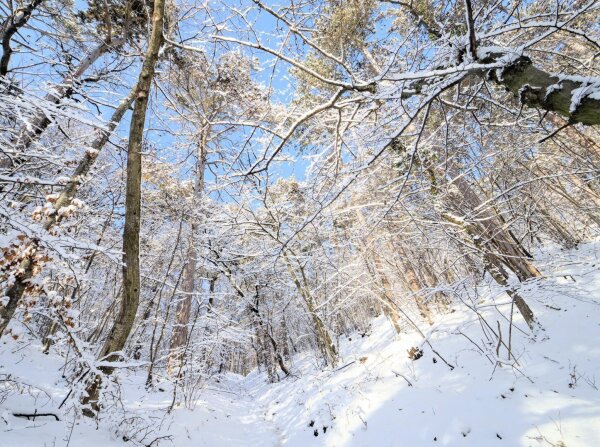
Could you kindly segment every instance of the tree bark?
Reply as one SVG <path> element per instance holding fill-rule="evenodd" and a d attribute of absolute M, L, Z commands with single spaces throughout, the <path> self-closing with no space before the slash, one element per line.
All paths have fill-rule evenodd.
<path fill-rule="evenodd" d="M 572 123 L 581 123 L 585 125 L 593 125 L 600 124 L 600 99 L 587 96 L 578 102 L 573 102 L 573 91 L 593 83 L 597 86 L 600 82 L 599 78 L 585 78 L 586 73 L 581 73 L 582 77 L 572 77 L 568 79 L 561 79 L 534 66 L 532 60 L 526 56 L 520 56 L 500 69 L 487 70 L 479 68 L 474 68 L 469 72 L 476 76 L 485 77 L 509 90 L 518 98 L 522 104 L 532 107 L 554 112 L 566 118 Z M 441 38 L 443 34 L 434 21 L 422 16 L 422 9 L 433 7 L 426 3 L 409 1 L 391 0 L 381 0 L 401 6 L 413 16 L 416 24 L 421 26 L 433 37 L 437 39 Z M 473 60 L 485 64 L 495 63 L 508 54 L 501 49 L 497 53 L 488 55 L 480 60 L 477 54 L 471 50 L 480 43 L 476 41 L 475 36 L 471 34 L 468 38 Z M 420 92 L 422 86 L 417 83 L 415 91 Z"/>
<path fill-rule="evenodd" d="M 89 172 L 98 156 L 100 151 L 108 141 L 110 136 L 114 131 L 133 102 L 137 93 L 137 85 L 130 92 L 126 98 L 124 98 L 114 112 L 108 125 L 106 130 L 101 130 L 85 154 L 56 200 L 54 207 L 57 211 L 48 217 L 43 227 L 48 230 L 54 226 L 59 218 L 58 212 L 61 208 L 70 206 L 74 198 L 78 188 Z"/>
<path fill-rule="evenodd" d="M 375 250 L 371 250 L 371 256 L 373 260 L 373 269 L 372 274 L 378 281 L 382 287 L 381 294 L 381 299 L 390 304 L 383 307 L 383 312 L 391 323 L 397 335 L 401 333 L 401 327 L 400 322 L 401 318 L 399 314 L 396 310 L 393 303 L 393 291 L 392 286 L 387 275 L 384 271 L 380 255 Z M 368 260 L 366 253 L 364 253 L 365 259 L 368 268 Z"/>
<path fill-rule="evenodd" d="M 470 222 L 474 227 L 478 229 L 478 236 L 483 240 L 482 244 L 490 244 L 505 265 L 522 281 L 542 276 L 540 272 L 528 259 L 528 254 L 517 245 L 506 229 L 504 224 L 494 211 L 484 206 L 479 197 L 472 189 L 462 175 L 458 174 L 452 174 L 453 179 L 451 181 L 456 187 L 467 206 L 467 215 L 473 214 L 474 222 Z"/>
<path fill-rule="evenodd" d="M 427 322 L 429 325 L 433 325 L 433 321 L 431 317 L 431 312 L 422 295 L 422 287 L 419 281 L 416 273 L 401 245 L 399 244 L 394 246 L 394 249 L 397 250 L 399 262 L 401 263 L 402 273 L 409 290 L 413 293 L 416 304 L 420 314 Z"/>
<path fill-rule="evenodd" d="M 581 241 L 577 237 L 572 235 L 570 231 L 566 228 L 563 225 L 560 221 L 550 214 L 550 213 L 542 204 L 538 203 L 537 210 L 550 227 L 553 229 L 557 237 L 562 243 L 563 247 L 566 249 L 572 249 L 576 247 Z"/>
<path fill-rule="evenodd" d="M 272 332 L 272 326 L 268 319 L 265 319 L 259 309 L 259 292 L 257 286 L 254 304 L 250 306 L 249 310 L 252 314 L 252 318 L 256 331 L 256 339 L 257 343 L 256 350 L 258 364 L 265 366 L 270 382 L 273 383 L 279 379 L 276 369 L 275 360 L 282 371 L 286 376 L 290 375 L 290 371 L 284 361 Z"/>
<path fill-rule="evenodd" d="M 123 238 L 123 297 L 120 311 L 116 321 L 101 352 L 100 358 L 121 350 L 124 346 L 132 327 L 139 303 L 140 285 L 139 260 L 139 237 L 141 222 L 141 187 L 142 147 L 145 122 L 149 95 L 159 51 L 163 41 L 164 0 L 157 0 L 154 5 L 152 33 L 138 82 L 137 91 L 130 127 L 128 148 L 125 213 L 125 222 Z"/>
<path fill-rule="evenodd" d="M 382 310 L 388 319 L 392 324 L 396 333 L 399 334 L 401 330 L 400 320 L 401 316 L 396 310 L 393 300 L 393 289 L 388 277 L 383 268 L 383 264 L 380 256 L 376 250 L 364 247 L 370 247 L 372 243 L 372 238 L 368 238 L 356 246 L 363 256 L 366 265 L 369 272 L 379 284 L 382 287 L 380 297 L 383 302 L 388 303 L 388 305 L 384 305 Z M 366 225 L 366 221 L 361 211 L 358 209 L 354 212 L 359 225 L 364 228 Z M 369 256 L 373 261 L 373 269 L 370 268 L 369 261 Z"/>
<path fill-rule="evenodd" d="M 329 333 L 321 318 L 317 314 L 314 300 L 308 289 L 308 284 L 302 266 L 299 266 L 302 277 L 302 283 L 293 268 L 288 255 L 284 252 L 283 256 L 289 273 L 297 289 L 304 300 L 313 323 L 319 347 L 322 352 L 325 359 L 326 363 L 333 367 L 337 362 L 337 351 Z"/>
<path fill-rule="evenodd" d="M 27 286 L 28 280 L 33 276 L 34 258 L 35 254 L 38 248 L 36 240 L 27 247 L 24 257 L 19 266 L 15 275 L 14 283 L 8 288 L 4 294 L 8 298 L 8 302 L 4 305 L 0 305 L 0 337 L 1 337 L 12 318 L 15 312 Z"/>
<path fill-rule="evenodd" d="M 598 78 L 587 81 L 582 79 L 561 79 L 534 66 L 532 60 L 526 56 L 522 56 L 501 70 L 501 76 L 497 76 L 495 69 L 489 73 L 492 80 L 508 89 L 524 104 L 528 106 L 554 112 L 566 118 L 572 123 L 581 123 L 585 125 L 595 125 L 600 124 L 600 100 L 585 96 L 578 102 L 572 100 L 576 89 L 584 88 L 594 80 L 596 84 L 600 83 Z"/>

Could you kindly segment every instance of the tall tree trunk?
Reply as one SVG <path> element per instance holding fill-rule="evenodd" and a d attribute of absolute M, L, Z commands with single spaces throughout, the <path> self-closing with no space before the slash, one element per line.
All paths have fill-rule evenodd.
<path fill-rule="evenodd" d="M 537 209 L 543 218 L 552 229 L 560 241 L 565 249 L 571 249 L 577 246 L 581 241 L 577 237 L 573 236 L 569 230 L 563 226 L 561 222 L 553 216 L 550 213 L 542 204 L 538 203 Z"/>
<path fill-rule="evenodd" d="M 573 174 L 567 177 L 579 190 L 584 196 L 589 201 L 593 204 L 594 211 L 587 211 L 587 214 L 592 218 L 598 219 L 597 214 L 600 210 L 600 195 L 590 187 L 590 185 L 586 182 L 577 174 Z M 578 208 L 586 208 L 582 207 L 580 203 Z"/>
<path fill-rule="evenodd" d="M 396 333 L 398 334 L 402 331 L 400 323 L 401 317 L 397 311 L 393 299 L 393 289 L 388 277 L 384 271 L 383 264 L 381 257 L 377 251 L 371 248 L 372 238 L 368 238 L 356 246 L 362 254 L 370 274 L 381 287 L 380 299 L 384 302 L 383 311 L 386 316 L 393 326 Z M 362 228 L 366 228 L 366 220 L 360 209 L 356 209 L 355 214 L 357 221 Z M 370 257 L 373 261 L 373 269 L 370 268 L 369 261 Z"/>
<path fill-rule="evenodd" d="M 147 108 L 150 91 L 161 46 L 164 38 L 163 33 L 165 5 L 165 0 L 155 0 L 152 17 L 152 32 L 138 81 L 136 98 L 130 127 L 127 162 L 126 196 L 125 209 L 125 225 L 123 237 L 123 294 L 120 309 L 116 320 L 99 355 L 101 359 L 113 361 L 119 357 L 119 352 L 124 348 L 135 319 L 139 303 L 140 289 L 139 252 L 139 237 L 141 222 L 141 189 L 142 145 Z M 83 400 L 84 404 L 91 403 L 93 411 L 99 411 L 98 398 L 101 379 L 98 375 L 87 388 L 87 395 Z M 103 367 L 103 373 L 110 374 L 114 369 L 110 367 Z M 86 415 L 94 415 L 88 409 Z"/>
<path fill-rule="evenodd" d="M 370 273 L 379 284 L 381 288 L 380 296 L 382 301 L 389 304 L 383 306 L 383 312 L 391 323 L 398 335 L 401 331 L 401 327 L 400 323 L 401 317 L 394 306 L 393 293 L 393 289 L 388 277 L 383 268 L 383 264 L 380 256 L 375 250 L 371 250 L 371 257 L 373 260 L 373 267 L 374 267 Z M 364 257 L 369 268 L 367 255 L 365 252 Z"/>
<path fill-rule="evenodd" d="M 258 365 L 262 364 L 266 368 L 270 383 L 276 382 L 279 378 L 277 374 L 275 363 L 276 361 L 284 375 L 289 376 L 290 372 L 284 361 L 278 346 L 272 332 L 273 329 L 271 323 L 264 317 L 259 308 L 259 292 L 257 286 L 255 299 L 253 304 L 249 309 L 252 315 L 252 320 L 255 327 L 257 344 L 256 348 Z"/>
<path fill-rule="evenodd" d="M 197 263 L 197 249 L 195 239 L 197 228 L 195 221 L 195 217 L 193 213 L 190 217 L 190 228 L 189 243 L 186 255 L 186 260 L 184 268 L 182 290 L 183 296 L 179 298 L 176 312 L 175 323 L 170 343 L 168 363 L 168 372 L 172 375 L 175 371 L 180 370 L 179 366 L 184 359 L 182 350 L 186 346 L 188 335 L 188 327 L 190 318 L 192 303 L 192 298 L 195 291 L 195 279 Z M 196 167 L 196 176 L 193 194 L 192 207 L 192 212 L 198 209 L 203 194 L 204 186 L 204 174 L 206 162 L 207 150 L 207 141 L 208 129 L 203 129 L 201 133 L 197 156 Z"/>
<path fill-rule="evenodd" d="M 577 196 L 567 189 L 559 178 L 551 178 L 544 181 L 544 187 L 554 192 L 571 204 L 599 227 L 600 227 L 600 217 L 597 212 L 600 212 L 600 196 L 577 174 L 566 175 L 566 180 L 582 194 L 583 198 Z M 536 163 L 534 167 L 536 174 L 540 176 L 550 176 L 552 172 Z"/>
<path fill-rule="evenodd" d="M 541 273 L 529 259 L 530 255 L 515 237 L 510 233 L 506 223 L 494 210 L 490 205 L 482 202 L 478 195 L 459 171 L 454 161 L 447 159 L 437 165 L 433 166 L 430 160 L 424 160 L 425 171 L 430 178 L 432 193 L 435 197 L 439 192 L 438 177 L 444 178 L 447 174 L 449 178 L 447 195 L 443 199 L 447 208 L 452 209 L 457 213 L 464 215 L 468 219 L 471 230 L 480 238 L 479 242 L 486 252 L 493 252 L 509 269 L 513 271 L 521 282 L 533 278 L 542 277 Z M 441 166 L 445 166 L 446 171 L 442 170 Z"/>
<path fill-rule="evenodd" d="M 422 287 L 419 281 L 416 273 L 401 245 L 399 244 L 395 246 L 402 269 L 402 273 L 409 290 L 413 293 L 416 304 L 420 314 L 427 322 L 430 325 L 434 324 L 431 316 L 431 312 L 425 300 L 422 295 Z"/>
<path fill-rule="evenodd" d="M 157 338 L 159 320 L 158 315 L 161 306 L 163 289 L 171 271 L 171 267 L 174 261 L 179 245 L 185 218 L 182 216 L 179 226 L 177 235 L 174 246 L 165 274 L 165 280 L 161 284 L 157 292 L 152 298 L 142 316 L 142 323 L 139 336 L 142 337 L 144 329 L 144 322 L 148 320 L 153 310 L 154 312 L 154 321 L 152 333 L 148 347 L 149 355 L 149 362 L 146 383 L 147 388 L 152 387 L 153 377 L 153 373 L 159 350 L 164 333 L 166 325 L 170 315 L 171 305 L 183 273 L 179 275 L 175 284 L 171 300 L 167 305 L 166 310 L 163 316 L 162 325 L 159 334 Z M 138 340 L 137 346 L 141 346 L 141 340 Z"/>

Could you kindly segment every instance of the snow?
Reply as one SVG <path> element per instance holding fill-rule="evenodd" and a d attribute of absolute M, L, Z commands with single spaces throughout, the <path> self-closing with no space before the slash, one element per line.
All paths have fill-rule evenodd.
<path fill-rule="evenodd" d="M 600 446 L 600 350 L 597 339 L 600 329 L 600 242 L 568 252 L 547 249 L 538 263 L 546 275 L 543 280 L 522 285 L 519 291 L 534 309 L 543 329 L 531 336 L 521 318 L 516 315 L 511 348 L 518 361 L 517 369 L 506 365 L 508 351 L 503 345 L 497 352 L 497 339 L 486 340 L 480 319 L 461 302 L 474 306 L 496 332 L 499 323 L 504 342 L 508 343 L 510 304 L 508 297 L 500 290 L 484 282 L 476 288 L 462 282 L 451 310 L 439 317 L 432 327 L 421 327 L 431 345 L 454 369 L 447 366 L 413 330 L 397 337 L 383 316 L 372 322 L 371 329 L 366 335 L 354 334 L 339 341 L 341 360 L 335 369 L 322 370 L 313 355 L 298 354 L 291 363 L 293 375 L 273 385 L 266 382 L 266 373 L 257 370 L 244 377 L 228 373 L 183 396 L 179 390 L 172 414 L 165 411 L 173 400 L 172 388 L 166 380 L 149 393 L 144 389 L 144 368 L 133 362 L 115 373 L 119 378 L 125 411 L 105 415 L 98 427 L 95 422 L 59 408 L 68 388 L 61 374 L 66 360 L 54 354 L 44 355 L 36 343 L 5 339 L 0 347 L 0 446 L 66 445 L 91 447 L 133 445 L 188 446 L 436 446 Z M 13 413 L 56 413 L 61 421 L 39 416 L 35 421 L 14 417 Z M 424 355 L 417 360 L 410 360 L 407 351 L 413 347 L 422 348 Z"/>
<path fill-rule="evenodd" d="M 572 95 L 570 107 L 570 113 L 574 113 L 577 109 L 583 100 L 583 99 L 588 98 L 596 100 L 600 97 L 600 82 L 596 81 L 588 84 L 584 84 L 580 87 L 572 91 Z"/>
<path fill-rule="evenodd" d="M 559 91 L 563 89 L 563 87 L 560 83 L 556 83 L 549 86 L 546 90 L 544 100 L 547 100 L 548 97 L 555 92 Z"/>
<path fill-rule="evenodd" d="M 546 97 L 550 95 L 554 91 L 562 89 L 562 82 L 569 81 L 580 84 L 580 87 L 573 89 L 571 96 L 570 113 L 574 113 L 580 105 L 583 100 L 587 98 L 594 100 L 600 99 L 600 79 L 597 77 L 557 74 L 554 76 L 558 78 L 558 82 L 547 88 Z"/>

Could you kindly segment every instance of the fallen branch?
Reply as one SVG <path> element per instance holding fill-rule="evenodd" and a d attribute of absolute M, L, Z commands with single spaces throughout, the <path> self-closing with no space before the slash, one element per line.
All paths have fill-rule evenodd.
<path fill-rule="evenodd" d="M 13 416 L 21 418 L 26 418 L 29 420 L 33 420 L 34 422 L 36 417 L 53 417 L 57 420 L 55 421 L 60 421 L 59 417 L 56 414 L 52 413 L 37 413 L 36 409 L 33 414 L 23 413 L 13 413 Z"/>

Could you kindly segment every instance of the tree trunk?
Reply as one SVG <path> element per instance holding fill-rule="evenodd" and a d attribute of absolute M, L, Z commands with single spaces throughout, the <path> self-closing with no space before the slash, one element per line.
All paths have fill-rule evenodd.
<path fill-rule="evenodd" d="M 141 190 L 142 146 L 145 122 L 149 95 L 161 46 L 163 42 L 163 35 L 165 0 L 155 0 L 152 18 L 152 32 L 137 85 L 137 93 L 130 127 L 127 162 L 126 198 L 125 209 L 125 226 L 123 238 L 123 295 L 120 309 L 116 320 L 99 355 L 101 359 L 113 361 L 119 357 L 119 353 L 124 347 L 133 326 L 139 303 L 140 289 L 139 250 L 139 238 L 141 219 Z M 91 402 L 93 411 L 99 411 L 98 401 L 101 379 L 98 375 L 87 388 L 87 395 L 83 400 L 84 405 Z M 107 374 L 111 374 L 114 368 L 104 367 L 103 372 Z M 94 415 L 88 410 L 85 415 Z"/>
<path fill-rule="evenodd" d="M 526 56 L 520 56 L 501 69 L 483 70 L 479 67 L 475 67 L 470 71 L 473 75 L 486 78 L 507 89 L 520 99 L 521 104 L 554 112 L 566 118 L 572 123 L 581 123 L 587 125 L 600 124 L 600 98 L 587 96 L 575 107 L 572 107 L 572 97 L 575 90 L 589 85 L 590 79 L 582 76 L 578 77 L 573 76 L 570 80 L 565 80 L 537 68 L 533 64 L 532 60 Z M 416 7 L 417 2 L 396 2 L 402 5 L 413 17 L 416 24 L 424 27 L 431 36 L 441 38 L 443 33 L 434 21 L 421 15 Z M 500 60 L 508 54 L 500 48 L 497 54 L 490 54 L 482 60 L 474 59 L 478 62 L 486 64 L 492 64 Z M 420 91 L 421 86 L 417 85 L 416 91 Z"/>
<path fill-rule="evenodd" d="M 496 75 L 497 71 L 493 70 L 489 73 L 492 80 L 505 87 L 518 97 L 522 103 L 530 107 L 540 108 L 549 111 L 555 112 L 564 117 L 573 123 L 581 123 L 587 125 L 595 125 L 600 124 L 600 100 L 589 96 L 585 97 L 576 106 L 572 106 L 572 98 L 575 90 L 583 87 L 589 83 L 585 78 L 560 79 L 556 76 L 550 74 L 535 67 L 531 59 L 525 56 L 521 56 L 501 71 L 501 76 Z"/>
<path fill-rule="evenodd" d="M 463 199 L 467 207 L 466 212 L 473 220 L 473 231 L 477 231 L 478 235 L 483 241 L 482 243 L 491 245 L 504 264 L 513 271 L 520 281 L 524 281 L 533 278 L 540 277 L 541 273 L 528 259 L 528 254 L 517 245 L 505 227 L 505 226 L 495 213 L 484 205 L 465 179 L 459 174 L 451 176 L 455 177 L 451 181 L 456 187 Z"/>
<path fill-rule="evenodd" d="M 15 312 L 27 286 L 28 280 L 33 276 L 34 259 L 33 259 L 38 248 L 36 240 L 26 248 L 23 259 L 20 263 L 16 273 L 14 283 L 8 288 L 4 294 L 8 298 L 8 302 L 4 305 L 0 305 L 0 337 L 1 337 L 12 318 Z"/>
<path fill-rule="evenodd" d="M 275 363 L 276 361 L 283 373 L 287 376 L 290 372 L 284 361 L 272 332 L 272 326 L 269 321 L 265 319 L 259 309 L 259 293 L 257 288 L 254 304 L 250 306 L 250 310 L 255 328 L 257 344 L 256 349 L 258 365 L 262 364 L 266 368 L 270 383 L 276 382 L 279 378 L 276 369 Z"/>
<path fill-rule="evenodd" d="M 154 5 L 152 33 L 139 79 L 133 114 L 131 120 L 128 145 L 125 214 L 125 221 L 123 239 L 123 297 L 119 314 L 115 323 L 100 354 L 101 358 L 121 350 L 124 346 L 132 327 L 139 303 L 140 285 L 139 258 L 139 237 L 141 222 L 141 188 L 142 146 L 145 122 L 149 95 L 159 51 L 163 41 L 164 0 L 156 0 Z"/>
<path fill-rule="evenodd" d="M 183 295 L 178 301 L 176 313 L 176 318 L 170 343 L 168 363 L 168 372 L 172 375 L 179 367 L 183 359 L 182 350 L 186 346 L 188 335 L 188 326 L 190 318 L 192 303 L 192 298 L 195 291 L 195 278 L 197 263 L 197 251 L 195 239 L 197 228 L 195 221 L 195 215 L 190 216 L 191 223 L 190 226 L 189 245 L 186 255 L 186 262 L 184 268 L 182 290 Z M 204 186 L 204 175 L 207 152 L 207 130 L 203 128 L 197 155 L 196 170 L 196 179 L 193 193 L 192 208 L 192 213 L 198 208 L 203 194 Z"/>
<path fill-rule="evenodd" d="M 580 242 L 580 240 L 571 234 L 568 229 L 563 226 L 561 222 L 554 218 L 544 206 L 538 203 L 537 209 L 544 219 L 550 226 L 560 241 L 565 249 L 571 249 L 576 247 Z"/>
<path fill-rule="evenodd" d="M 373 249 L 366 249 L 362 247 L 370 247 L 372 243 L 371 237 L 356 246 L 362 254 L 370 274 L 378 282 L 381 287 L 380 297 L 383 302 L 389 304 L 383 306 L 383 312 L 392 324 L 396 333 L 399 334 L 401 330 L 400 320 L 401 318 L 395 307 L 393 300 L 393 290 L 389 279 L 385 273 L 380 255 Z M 366 227 L 366 221 L 361 211 L 358 209 L 354 212 L 359 225 L 364 228 Z M 369 256 L 373 261 L 373 270 L 371 271 L 369 264 Z"/>
<path fill-rule="evenodd" d="M 402 268 L 402 272 L 409 290 L 413 293 L 416 304 L 420 314 L 427 322 L 431 326 L 433 323 L 430 310 L 422 295 L 422 287 L 418 280 L 417 274 L 400 245 L 395 248 L 398 252 L 398 257 Z"/>
<path fill-rule="evenodd" d="M 375 250 L 371 250 L 371 256 L 373 260 L 374 268 L 372 274 L 373 277 L 378 280 L 382 288 L 381 293 L 381 299 L 390 305 L 383 305 L 383 312 L 392 324 L 396 333 L 401 334 L 401 327 L 400 323 L 401 317 L 394 307 L 393 298 L 393 290 L 388 277 L 383 269 L 381 258 Z M 368 265 L 368 260 L 366 259 Z"/>

